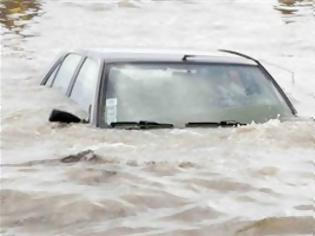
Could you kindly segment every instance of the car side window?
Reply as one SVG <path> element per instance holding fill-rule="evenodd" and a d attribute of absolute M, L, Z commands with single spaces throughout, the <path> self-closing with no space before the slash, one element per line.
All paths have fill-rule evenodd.
<path fill-rule="evenodd" d="M 53 82 L 53 87 L 59 88 L 64 92 L 62 93 L 66 93 L 67 90 L 78 65 L 82 58 L 81 56 L 74 54 L 69 54 L 64 60 Z"/>
<path fill-rule="evenodd" d="M 89 105 L 93 103 L 93 99 L 95 94 L 97 83 L 99 71 L 99 67 L 96 61 L 95 61 L 91 59 L 87 58 L 84 63 L 80 70 L 71 93 L 70 97 L 80 105 L 81 105 L 84 110 L 87 111 L 89 110 Z"/>
<path fill-rule="evenodd" d="M 46 85 L 51 86 L 57 72 L 60 66 L 60 64 L 56 66 L 53 71 L 50 75 L 46 83 Z"/>

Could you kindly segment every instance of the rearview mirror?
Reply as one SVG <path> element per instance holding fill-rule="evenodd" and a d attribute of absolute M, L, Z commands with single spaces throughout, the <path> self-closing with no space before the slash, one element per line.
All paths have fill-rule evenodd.
<path fill-rule="evenodd" d="M 83 121 L 78 117 L 77 116 L 65 111 L 54 109 L 53 109 L 50 115 L 49 120 L 51 122 L 71 123 L 78 123 Z"/>

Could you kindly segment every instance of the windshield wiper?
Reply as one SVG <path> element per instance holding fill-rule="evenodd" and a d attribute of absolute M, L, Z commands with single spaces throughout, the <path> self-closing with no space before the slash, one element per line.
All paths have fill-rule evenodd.
<path fill-rule="evenodd" d="M 120 122 L 113 122 L 109 125 L 114 128 L 117 127 L 128 129 L 150 129 L 167 128 L 172 128 L 175 126 L 172 124 L 164 123 L 160 123 L 152 121 L 143 121 L 135 122 L 124 121 Z"/>
<path fill-rule="evenodd" d="M 234 120 L 222 120 L 224 121 L 216 122 L 190 122 L 186 123 L 185 127 L 216 127 L 220 126 L 225 127 L 231 127 L 243 125 L 246 125 L 246 123 L 242 123 Z"/>

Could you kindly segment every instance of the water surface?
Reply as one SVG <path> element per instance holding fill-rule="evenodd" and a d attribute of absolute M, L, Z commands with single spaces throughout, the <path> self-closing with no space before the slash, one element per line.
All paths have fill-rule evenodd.
<path fill-rule="evenodd" d="M 315 194 L 314 182 L 315 124 L 310 121 L 280 123 L 276 119 L 260 125 L 254 124 L 240 128 L 151 130 L 145 131 L 101 130 L 85 125 L 73 125 L 65 126 L 48 123 L 47 118 L 52 108 L 76 110 L 76 107 L 53 90 L 38 86 L 43 75 L 55 57 L 64 50 L 92 47 L 183 48 L 212 51 L 217 48 L 227 48 L 244 52 L 270 63 L 266 65 L 289 95 L 301 116 L 315 116 L 315 21 L 313 1 L 234 0 L 186 1 L 122 0 L 94 1 L 64 0 L 55 1 L 43 0 L 3 0 L 0 4 L 1 42 L 2 46 L 1 97 L 2 140 L 1 149 L 1 234 L 6 236 L 17 235 L 245 235 L 310 235 L 314 232 L 313 201 Z M 290 71 L 294 72 L 293 80 Z"/>

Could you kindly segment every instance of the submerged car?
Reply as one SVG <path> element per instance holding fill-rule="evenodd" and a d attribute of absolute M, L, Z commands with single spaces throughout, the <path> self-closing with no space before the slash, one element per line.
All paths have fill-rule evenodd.
<path fill-rule="evenodd" d="M 89 49 L 64 54 L 57 60 L 43 79 L 41 84 L 60 90 L 64 95 L 76 102 L 87 115 L 88 119 L 84 120 L 66 111 L 53 110 L 49 121 L 69 122 L 86 122 L 100 128 L 112 128 L 116 127 L 141 129 L 150 128 L 232 126 L 246 124 L 253 122 L 262 123 L 275 118 L 285 120 L 296 116 L 296 111 L 286 95 L 271 75 L 258 60 L 237 52 L 228 50 L 220 50 L 212 54 L 172 51 L 160 52 L 156 51 L 130 50 Z"/>

